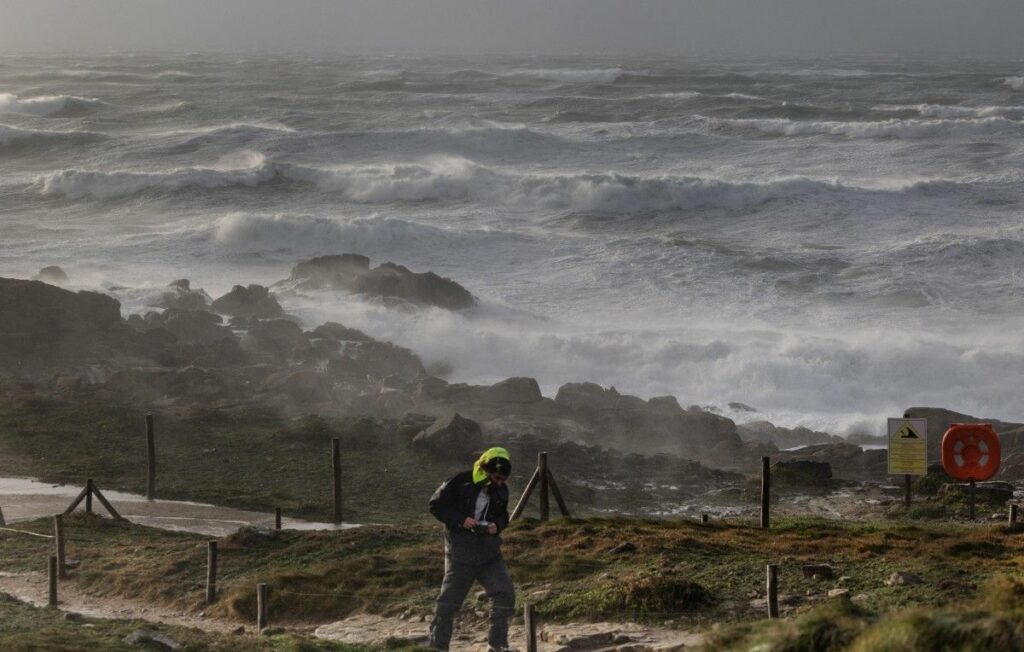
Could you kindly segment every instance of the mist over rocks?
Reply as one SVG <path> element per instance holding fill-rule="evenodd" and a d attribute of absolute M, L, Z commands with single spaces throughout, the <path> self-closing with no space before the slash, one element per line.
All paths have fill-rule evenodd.
<path fill-rule="evenodd" d="M 53 285 L 64 285 L 70 282 L 69 278 L 62 268 L 58 266 L 48 266 L 43 268 L 34 276 L 32 280 L 38 280 Z"/>
<path fill-rule="evenodd" d="M 169 283 L 167 291 L 163 292 L 152 307 L 168 309 L 173 308 L 184 310 L 196 311 L 207 310 L 211 301 L 210 296 L 202 289 L 191 289 L 189 279 L 179 279 Z"/>
<path fill-rule="evenodd" d="M 388 299 L 401 299 L 415 304 L 433 306 L 454 311 L 476 307 L 476 300 L 468 290 L 454 281 L 431 272 L 417 273 L 395 263 L 385 262 L 374 268 L 370 268 L 370 258 L 357 254 L 346 254 L 322 256 L 296 264 L 287 280 L 276 283 L 273 287 L 285 291 L 338 290 Z"/>

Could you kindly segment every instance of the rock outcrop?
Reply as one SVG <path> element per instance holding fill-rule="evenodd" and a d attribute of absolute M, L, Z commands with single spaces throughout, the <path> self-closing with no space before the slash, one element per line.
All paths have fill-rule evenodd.
<path fill-rule="evenodd" d="M 299 263 L 292 269 L 289 279 L 276 285 L 291 290 L 339 290 L 384 298 L 399 299 L 416 304 L 434 306 L 450 310 L 460 310 L 475 307 L 476 301 L 468 290 L 453 280 L 439 276 L 432 272 L 416 273 L 403 266 L 388 262 L 371 269 L 368 257 L 354 254 L 323 256 Z"/>
<path fill-rule="evenodd" d="M 262 319 L 275 319 L 283 317 L 285 313 L 275 297 L 269 292 L 268 288 L 254 284 L 246 286 L 235 285 L 230 292 L 212 302 L 210 308 L 219 314 L 235 317 Z"/>
<path fill-rule="evenodd" d="M 462 456 L 473 453 L 483 446 L 483 435 L 480 426 L 474 421 L 463 417 L 454 411 L 440 417 L 429 427 L 416 435 L 412 443 L 414 447 L 429 451 L 435 454 L 453 456 Z"/>
<path fill-rule="evenodd" d="M 68 276 L 60 266 L 48 266 L 41 269 L 32 279 L 53 285 L 64 285 L 70 283 Z"/>

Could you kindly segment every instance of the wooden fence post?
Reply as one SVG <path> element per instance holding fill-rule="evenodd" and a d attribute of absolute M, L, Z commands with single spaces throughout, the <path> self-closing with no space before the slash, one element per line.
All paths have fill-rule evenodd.
<path fill-rule="evenodd" d="M 257 631 L 263 631 L 268 625 L 268 585 L 265 583 L 259 583 L 257 586 Z"/>
<path fill-rule="evenodd" d="M 280 507 L 276 507 L 275 510 L 275 530 L 282 530 L 282 511 Z"/>
<path fill-rule="evenodd" d="M 538 456 L 538 470 L 540 485 L 539 504 L 540 518 L 543 522 L 549 520 L 549 481 L 547 465 L 547 452 L 541 452 Z"/>
<path fill-rule="evenodd" d="M 208 563 L 206 583 L 206 600 L 207 604 L 212 604 L 216 599 L 216 586 L 218 546 L 216 539 L 208 542 Z"/>
<path fill-rule="evenodd" d="M 154 422 L 152 413 L 145 416 L 147 447 L 147 487 L 146 494 L 147 500 L 154 501 L 155 495 L 156 459 L 154 432 Z"/>
<path fill-rule="evenodd" d="M 765 529 L 769 529 L 770 525 L 770 483 L 771 485 L 770 457 L 762 457 L 762 480 L 761 503 L 760 528 Z"/>
<path fill-rule="evenodd" d="M 1019 506 L 1016 504 L 1012 504 L 1009 506 L 1008 525 L 1010 527 L 1015 527 L 1018 517 L 1018 512 Z"/>
<path fill-rule="evenodd" d="M 969 484 L 969 519 L 973 521 L 976 517 L 976 484 L 974 480 L 971 480 Z"/>
<path fill-rule="evenodd" d="M 905 494 L 904 499 L 906 508 L 910 510 L 912 503 L 912 475 L 906 474 L 904 479 L 905 485 Z"/>
<path fill-rule="evenodd" d="M 49 555 L 48 560 L 47 572 L 48 574 L 48 607 L 56 607 L 58 603 L 58 595 L 57 591 L 58 581 L 57 558 L 55 555 Z"/>
<path fill-rule="evenodd" d="M 2 507 L 0 507 L 0 527 L 6 527 L 6 524 L 2 509 Z"/>
<path fill-rule="evenodd" d="M 92 512 L 92 503 L 93 485 L 93 481 L 91 478 L 87 480 L 86 492 L 85 497 L 86 513 L 91 514 Z"/>
<path fill-rule="evenodd" d="M 537 625 L 534 605 L 531 603 L 524 603 L 524 626 L 526 638 L 526 652 L 538 652 L 537 643 Z"/>
<path fill-rule="evenodd" d="M 65 549 L 65 539 L 62 515 L 54 515 L 54 529 L 55 551 L 59 579 L 66 579 L 67 575 Z"/>
<path fill-rule="evenodd" d="M 340 441 L 337 437 L 332 440 L 332 457 L 333 479 L 333 522 L 339 525 L 342 521 L 342 504 L 341 481 Z"/>
<path fill-rule="evenodd" d="M 709 515 L 705 513 L 704 512 L 701 516 L 701 524 L 706 526 L 709 522 Z"/>
<path fill-rule="evenodd" d="M 778 566 L 770 563 L 767 567 L 767 598 L 768 616 L 771 620 L 779 617 L 778 598 Z"/>

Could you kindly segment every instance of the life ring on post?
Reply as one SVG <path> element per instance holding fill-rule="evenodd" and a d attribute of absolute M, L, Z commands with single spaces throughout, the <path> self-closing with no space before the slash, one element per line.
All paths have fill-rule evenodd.
<path fill-rule="evenodd" d="M 986 423 L 976 424 L 952 424 L 943 436 L 941 446 L 941 458 L 944 469 L 953 478 L 960 481 L 982 481 L 990 479 L 999 470 L 1001 450 L 999 436 L 991 425 Z"/>

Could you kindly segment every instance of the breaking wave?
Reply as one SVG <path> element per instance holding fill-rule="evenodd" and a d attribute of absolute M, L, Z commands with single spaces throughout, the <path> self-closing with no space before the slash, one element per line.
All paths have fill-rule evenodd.
<path fill-rule="evenodd" d="M 515 71 L 511 74 L 516 76 L 531 77 L 543 80 L 570 83 L 612 83 L 624 75 L 626 71 L 620 68 L 612 68 L 608 69 L 524 69 Z"/>
<path fill-rule="evenodd" d="M 28 114 L 43 117 L 72 115 L 87 112 L 105 104 L 98 99 L 64 95 L 41 96 L 24 99 L 10 93 L 0 93 L 0 113 L 13 113 Z"/>
<path fill-rule="evenodd" d="M 7 146 L 26 145 L 24 146 L 88 142 L 106 139 L 108 136 L 102 133 L 86 131 L 59 131 L 28 129 L 5 125 L 0 125 L 0 146 Z"/>
<path fill-rule="evenodd" d="M 1024 90 L 1024 76 L 1012 76 L 1010 77 L 1006 77 L 1003 82 L 1004 84 L 1014 90 Z"/>
<path fill-rule="evenodd" d="M 867 188 L 799 177 L 760 182 L 749 182 L 687 176 L 646 176 L 609 173 L 559 174 L 524 174 L 488 167 L 460 157 L 434 157 L 411 163 L 317 167 L 270 161 L 260 154 L 243 154 L 239 167 L 185 167 L 156 172 L 61 170 L 37 177 L 32 187 L 44 196 L 107 199 L 144 193 L 165 193 L 188 189 L 211 190 L 232 187 L 254 187 L 272 183 L 308 184 L 325 193 L 336 193 L 353 203 L 376 204 L 474 200 L 512 207 L 529 207 L 576 212 L 631 214 L 711 208 L 739 211 L 772 202 L 831 193 L 866 192 L 939 192 L 960 187 L 951 181 L 920 181 L 890 188 Z"/>
<path fill-rule="evenodd" d="M 907 139 L 941 137 L 945 136 L 970 137 L 1021 131 L 1023 126 L 1019 122 L 996 116 L 973 119 L 958 118 L 925 120 L 904 120 L 896 119 L 880 121 L 796 121 L 782 118 L 770 119 L 733 119 L 701 118 L 712 127 L 750 129 L 769 135 L 784 136 L 829 135 L 851 138 L 890 138 Z"/>
<path fill-rule="evenodd" d="M 883 105 L 872 107 L 872 110 L 884 112 L 915 112 L 922 117 L 946 119 L 1004 117 L 1019 118 L 1024 115 L 1024 106 L 983 106 L 975 107 L 952 105 L 919 104 L 917 105 Z"/>

